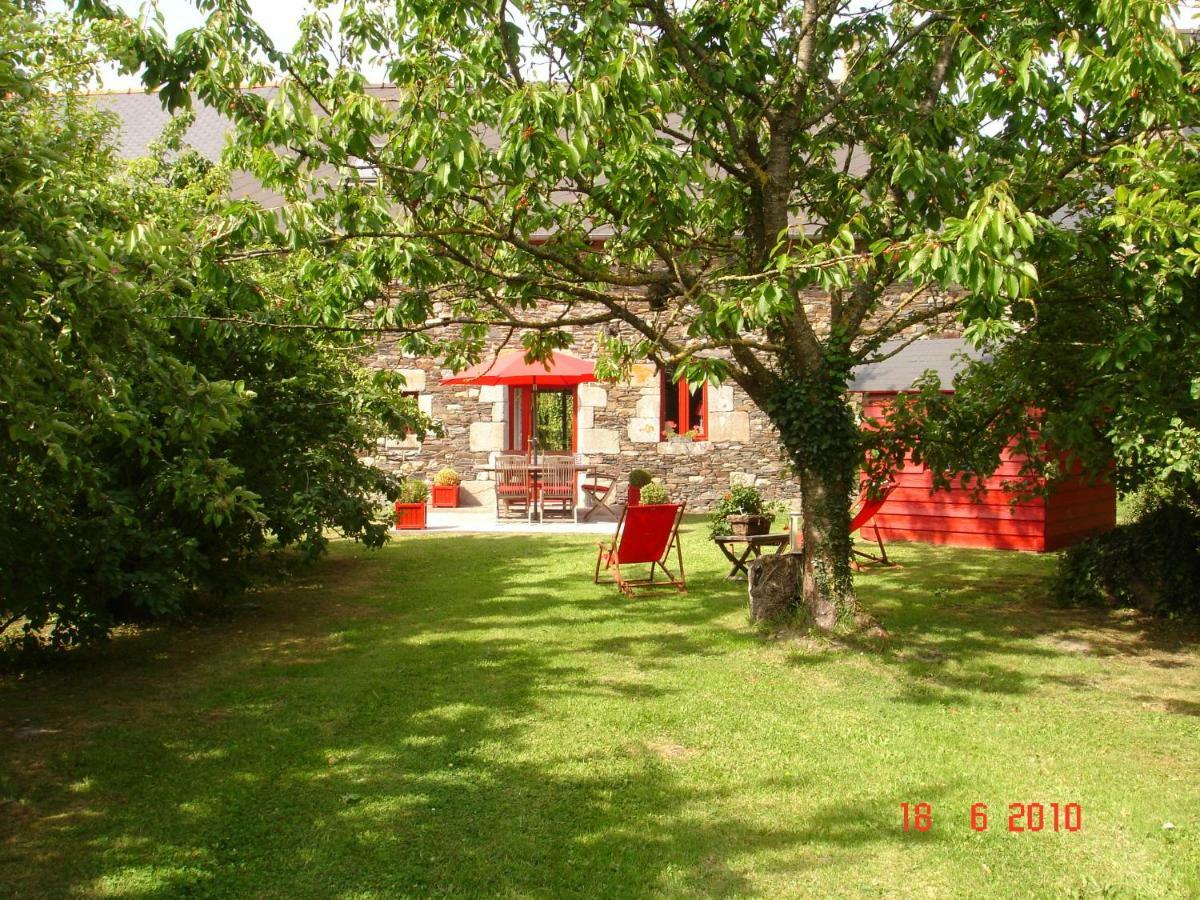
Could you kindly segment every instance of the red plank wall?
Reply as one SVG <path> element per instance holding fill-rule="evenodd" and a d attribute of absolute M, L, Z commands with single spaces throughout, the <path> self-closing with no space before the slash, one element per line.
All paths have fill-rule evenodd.
<path fill-rule="evenodd" d="M 1076 474 L 1061 482 L 1050 495 L 1013 501 L 1014 495 L 1001 485 L 1018 479 L 1021 460 L 1009 456 L 985 482 L 985 491 L 977 500 L 972 491 L 956 483 L 950 489 L 933 492 L 931 471 L 910 461 L 896 475 L 896 487 L 875 519 L 884 541 L 918 541 L 955 546 L 1040 551 L 1058 550 L 1083 538 L 1110 529 L 1115 525 L 1116 495 L 1111 483 L 1089 483 Z M 864 414 L 886 419 L 886 406 L 891 393 L 864 394 Z M 873 538 L 873 531 L 867 527 L 865 536 Z"/>

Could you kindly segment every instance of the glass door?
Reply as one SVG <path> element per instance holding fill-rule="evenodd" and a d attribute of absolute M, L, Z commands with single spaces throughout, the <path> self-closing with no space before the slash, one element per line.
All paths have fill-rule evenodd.
<path fill-rule="evenodd" d="M 535 411 L 532 390 L 527 387 L 509 387 L 509 408 L 508 449 L 513 452 L 530 452 L 530 437 L 535 427 L 539 452 L 574 452 L 577 444 L 576 427 L 577 412 L 576 393 L 573 388 L 538 389 Z"/>

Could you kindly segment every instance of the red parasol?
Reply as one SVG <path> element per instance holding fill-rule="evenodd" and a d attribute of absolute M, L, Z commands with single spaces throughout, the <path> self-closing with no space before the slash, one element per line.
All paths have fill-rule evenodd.
<path fill-rule="evenodd" d="M 526 362 L 524 351 L 514 350 L 500 353 L 495 358 L 481 362 L 453 376 L 442 379 L 442 384 L 457 385 L 499 385 L 532 387 L 535 410 L 537 387 L 568 387 L 597 381 L 593 362 L 556 351 L 552 351 L 552 358 L 547 364 L 540 361 Z M 537 459 L 537 430 L 535 426 L 531 431 L 533 458 Z"/>
<path fill-rule="evenodd" d="M 539 387 L 567 387 L 596 381 L 593 362 L 556 351 L 552 352 L 552 359 L 548 364 L 538 361 L 526 362 L 523 350 L 504 351 L 494 358 L 477 364 L 453 376 L 442 380 L 443 384 L 503 385 Z"/>

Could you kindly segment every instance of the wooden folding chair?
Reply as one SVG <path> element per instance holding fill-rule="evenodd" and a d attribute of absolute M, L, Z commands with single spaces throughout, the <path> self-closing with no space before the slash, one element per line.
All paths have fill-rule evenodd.
<path fill-rule="evenodd" d="M 524 506 L 527 520 L 531 521 L 533 495 L 528 461 L 525 456 L 512 454 L 497 457 L 495 465 L 496 473 L 496 519 L 500 521 L 502 504 L 506 514 L 510 514 L 514 505 Z"/>
<path fill-rule="evenodd" d="M 865 490 L 860 494 L 858 510 L 851 519 L 849 530 L 851 536 L 868 526 L 874 529 L 876 542 L 879 548 L 879 556 L 855 548 L 852 551 L 854 556 L 888 566 L 895 565 L 887 557 L 886 550 L 879 531 L 878 525 L 873 523 L 875 517 L 885 504 L 887 499 L 896 486 L 892 484 L 876 497 L 870 497 Z M 862 565 L 855 559 L 854 564 L 857 569 L 862 570 Z"/>
<path fill-rule="evenodd" d="M 627 506 L 622 512 L 613 540 L 608 543 L 600 542 L 594 578 L 594 583 L 601 583 L 601 567 L 612 574 L 612 580 L 605 579 L 605 583 L 616 583 L 623 594 L 632 597 L 635 589 L 648 589 L 671 586 L 683 594 L 686 588 L 679 532 L 684 503 L 637 506 Z M 650 566 L 648 577 L 637 579 L 629 578 L 621 567 L 645 564 Z M 676 554 L 678 577 L 671 571 L 667 564 L 673 548 Z M 666 577 L 666 581 L 656 581 L 656 569 L 660 569 Z"/>
<path fill-rule="evenodd" d="M 618 515 L 609 504 L 616 490 L 619 479 L 616 474 L 603 471 L 589 471 L 584 482 L 580 486 L 580 490 L 591 500 L 589 508 L 585 510 L 582 516 L 583 521 L 588 521 L 599 508 L 604 508 L 616 519 Z"/>

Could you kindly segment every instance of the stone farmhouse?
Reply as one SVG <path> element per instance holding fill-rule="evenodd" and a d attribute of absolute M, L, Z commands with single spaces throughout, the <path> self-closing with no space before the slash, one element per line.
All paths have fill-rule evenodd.
<path fill-rule="evenodd" d="M 736 483 L 753 483 L 773 499 L 794 500 L 798 497 L 773 426 L 757 406 L 734 383 L 688 385 L 650 363 L 636 364 L 625 382 L 585 384 L 571 389 L 539 390 L 542 448 L 574 451 L 587 463 L 623 476 L 635 468 L 646 469 L 666 486 L 672 498 L 685 499 L 691 508 L 707 508 Z M 383 440 L 374 457 L 377 464 L 398 472 L 431 475 L 445 465 L 462 474 L 469 504 L 492 505 L 492 485 L 488 473 L 479 473 L 501 453 L 527 451 L 534 413 L 528 388 L 444 385 L 440 381 L 451 373 L 430 359 L 404 357 L 386 340 L 377 347 L 370 363 L 402 372 L 421 409 L 442 425 L 444 435 L 419 442 L 414 435 Z M 879 367 L 872 367 L 872 384 L 906 390 L 926 368 L 934 368 L 947 384 L 962 361 L 956 354 L 970 352 L 964 342 L 945 331 L 941 340 L 919 340 Z M 569 352 L 585 358 L 597 357 L 602 326 L 577 330 Z M 497 331 L 494 345 L 501 347 L 502 335 Z"/>

